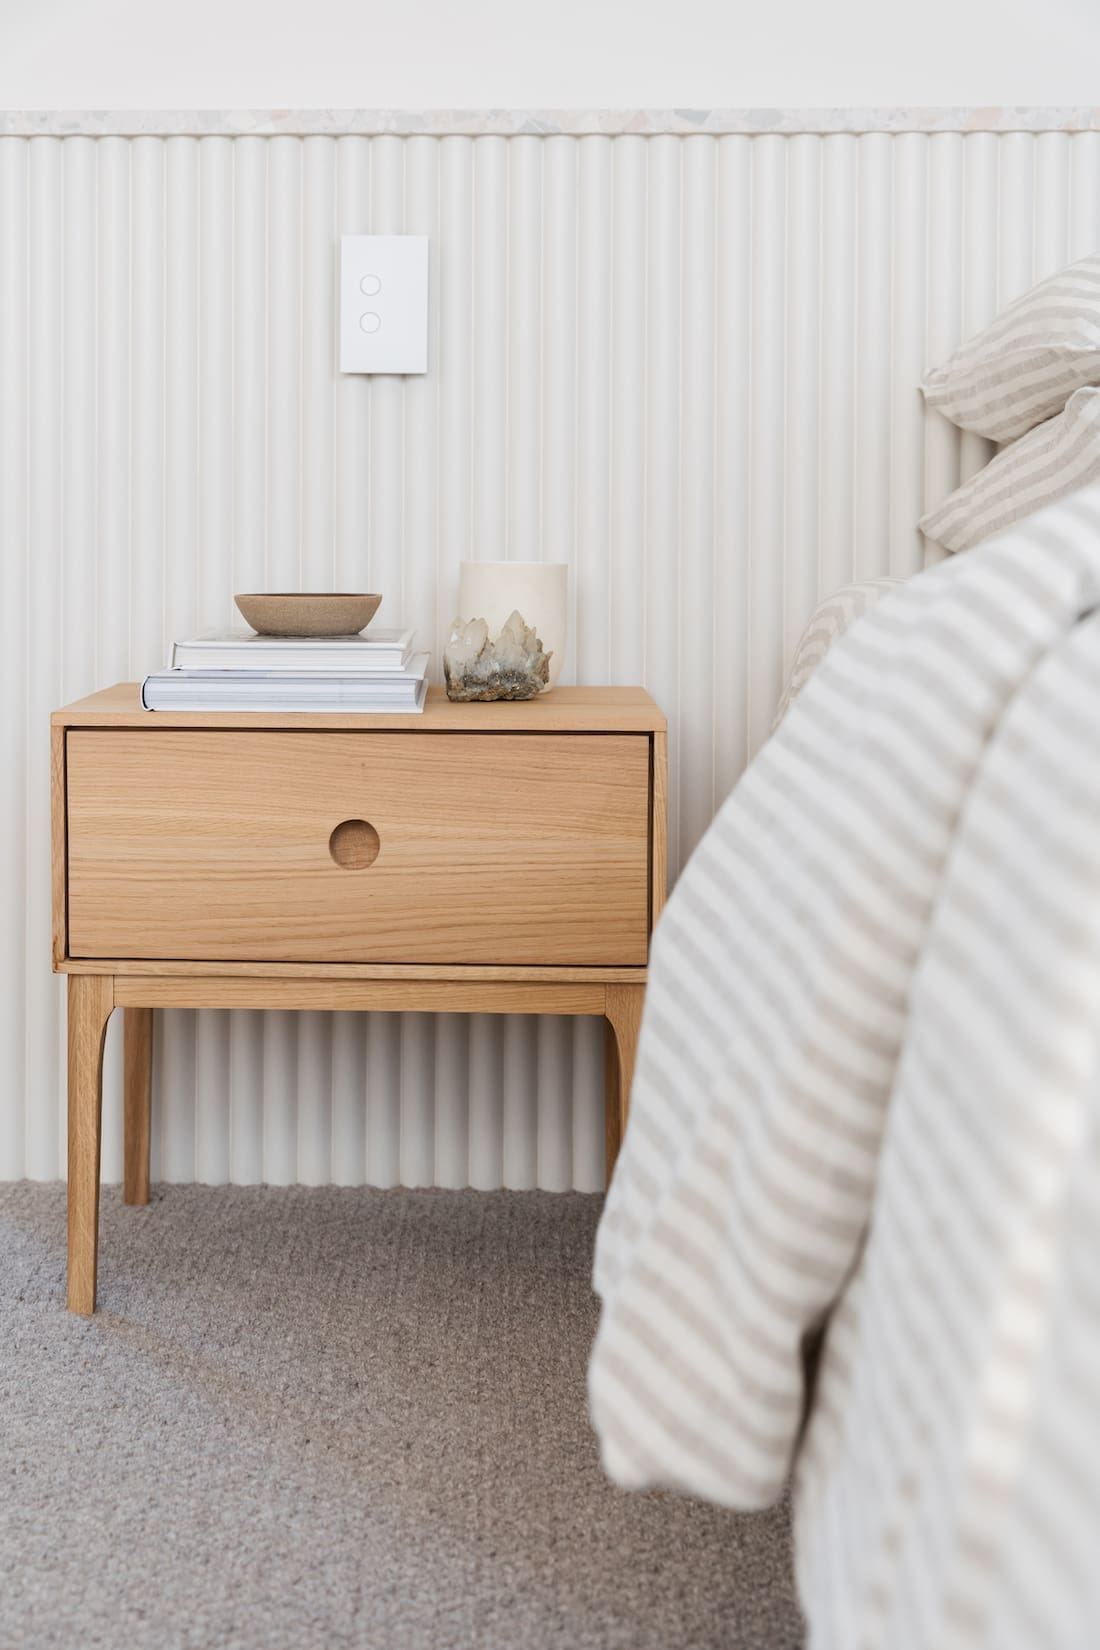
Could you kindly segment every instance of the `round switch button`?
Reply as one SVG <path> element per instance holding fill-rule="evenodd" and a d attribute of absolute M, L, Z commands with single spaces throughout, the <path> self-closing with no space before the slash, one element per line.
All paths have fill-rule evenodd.
<path fill-rule="evenodd" d="M 370 334 L 375 333 L 381 328 L 381 318 L 377 313 L 369 311 L 360 316 L 360 327 L 364 332 Z"/>
<path fill-rule="evenodd" d="M 382 290 L 382 280 L 375 274 L 367 274 L 360 280 L 360 291 L 367 296 L 375 296 Z"/>

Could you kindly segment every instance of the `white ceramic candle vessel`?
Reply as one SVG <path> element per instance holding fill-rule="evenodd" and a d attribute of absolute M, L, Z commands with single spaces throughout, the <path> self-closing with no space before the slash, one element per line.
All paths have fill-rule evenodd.
<path fill-rule="evenodd" d="M 518 611 L 527 625 L 536 631 L 545 651 L 550 654 L 548 688 L 555 686 L 563 667 L 567 638 L 567 563 L 507 561 L 463 561 L 460 568 L 458 614 L 463 621 L 485 619 L 490 639 L 496 637 L 513 612 Z"/>

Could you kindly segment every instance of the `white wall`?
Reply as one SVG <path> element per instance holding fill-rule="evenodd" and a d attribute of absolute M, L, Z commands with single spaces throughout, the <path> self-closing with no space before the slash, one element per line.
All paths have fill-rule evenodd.
<path fill-rule="evenodd" d="M 910 574 L 922 563 L 917 517 L 988 456 L 986 446 L 923 410 L 918 375 L 1039 276 L 1100 244 L 1100 132 L 947 133 L 555 136 L 0 136 L 0 1177 L 53 1177 L 63 1166 L 63 991 L 50 972 L 48 711 L 66 700 L 162 664 L 169 639 L 231 618 L 234 588 L 380 588 L 389 616 L 414 624 L 436 655 L 464 556 L 567 559 L 573 601 L 565 680 L 646 684 L 670 716 L 670 866 L 684 861 L 768 727 L 797 632 L 820 595 L 855 575 Z M 157 1017 L 153 1169 L 158 1178 L 597 1187 L 603 1170 L 601 1031 L 595 1020 L 169 1012 Z M 335 369 L 337 235 L 404 230 L 432 236 L 430 373 L 406 380 L 339 375 Z M 120 1174 L 119 1026 L 111 1026 L 105 1104 L 105 1178 Z"/>
<path fill-rule="evenodd" d="M 154 0 L 0 0 L 0 108 L 198 108 L 202 107 L 535 108 L 1088 104 L 1095 100 L 1100 49 L 1100 5 L 1088 0 L 915 0 L 785 0 L 781 3 L 727 0 L 559 0 L 538 8 L 527 0 L 356 0 L 192 0 L 172 7 Z"/>

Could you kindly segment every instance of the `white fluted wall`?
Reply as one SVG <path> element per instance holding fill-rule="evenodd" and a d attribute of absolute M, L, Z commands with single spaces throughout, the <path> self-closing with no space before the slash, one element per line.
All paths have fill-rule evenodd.
<path fill-rule="evenodd" d="M 786 661 L 814 601 L 853 574 L 910 573 L 923 563 L 916 517 L 987 456 L 983 444 L 923 415 L 918 372 L 1040 275 L 1100 244 L 1100 132 L 817 134 L 5 137 L 0 148 L 0 1178 L 62 1172 L 62 987 L 49 973 L 47 716 L 53 705 L 163 663 L 172 636 L 231 620 L 234 589 L 347 587 L 383 590 L 385 619 L 415 623 L 437 659 L 463 556 L 567 559 L 573 567 L 572 643 L 563 681 L 645 683 L 671 718 L 672 869 L 683 862 L 769 725 Z M 598 1021 L 166 1013 L 158 1019 L 153 1172 L 161 1178 L 596 1188 L 603 1177 L 601 1031 Z M 416 379 L 340 377 L 333 362 L 338 235 L 366 231 L 427 233 L 432 245 L 430 373 Z M 105 1177 L 120 1177 L 119 1026 L 108 1041 Z"/>

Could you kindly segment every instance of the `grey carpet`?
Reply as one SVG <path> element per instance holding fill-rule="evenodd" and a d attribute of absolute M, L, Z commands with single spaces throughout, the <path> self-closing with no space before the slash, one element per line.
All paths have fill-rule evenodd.
<path fill-rule="evenodd" d="M 125 1209 L 116 1190 L 104 1192 L 99 1315 L 84 1321 L 64 1313 L 64 1188 L 20 1185 L 0 1188 L 0 1643 L 4 1650 L 215 1650 L 384 1650 L 596 1650 L 794 1650 L 802 1636 L 791 1580 L 787 1511 L 741 1517 L 667 1494 L 623 1495 L 603 1481 L 586 1416 L 584 1370 L 597 1315 L 588 1280 L 600 1199 L 578 1195 L 164 1188 L 147 1209 Z"/>

